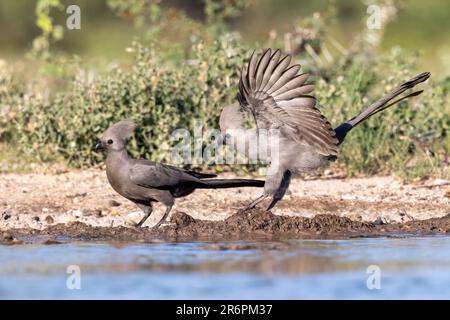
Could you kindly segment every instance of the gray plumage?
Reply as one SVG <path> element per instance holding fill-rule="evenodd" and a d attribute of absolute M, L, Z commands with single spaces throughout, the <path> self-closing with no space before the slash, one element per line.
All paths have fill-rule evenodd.
<path fill-rule="evenodd" d="M 431 73 L 425 72 L 402 84 L 362 111 L 355 117 L 334 129 L 325 117 L 316 106 L 316 98 L 310 93 L 314 90 L 312 85 L 306 83 L 308 74 L 298 74 L 301 65 L 290 66 L 291 59 L 289 55 L 283 56 L 279 50 L 273 51 L 269 48 L 259 57 L 253 53 L 245 71 L 241 72 L 239 84 L 238 102 L 223 108 L 220 118 L 220 127 L 226 144 L 236 144 L 237 139 L 246 143 L 238 144 L 238 151 L 252 158 L 249 152 L 249 145 L 257 143 L 258 131 L 274 129 L 278 130 L 278 152 L 269 151 L 266 159 L 270 164 L 267 171 L 264 194 L 247 207 L 253 207 L 270 195 L 272 200 L 268 208 L 269 211 L 284 195 L 289 185 L 291 177 L 295 173 L 313 170 L 330 160 L 334 160 L 338 152 L 338 147 L 344 140 L 346 135 L 351 129 L 371 116 L 404 99 L 418 95 L 423 91 L 414 92 L 396 101 L 390 102 L 396 97 L 405 91 L 428 79 Z M 256 129 L 246 131 L 243 135 L 244 125 L 244 112 L 248 112 L 256 122 Z M 269 148 L 274 145 L 269 143 Z"/>
<path fill-rule="evenodd" d="M 134 133 L 135 125 L 131 120 L 124 120 L 112 125 L 105 131 L 95 149 L 105 151 L 107 155 L 106 162 L 106 172 L 108 180 L 114 190 L 124 197 L 135 203 L 144 212 L 144 216 L 137 226 L 141 226 L 152 213 L 152 203 L 161 201 L 166 207 L 165 213 L 156 226 L 158 226 L 165 221 L 174 203 L 175 198 L 187 196 L 196 189 L 205 189 L 247 187 L 263 187 L 265 181 L 245 179 L 213 179 L 216 175 L 180 169 L 176 167 L 142 159 L 134 159 L 130 157 L 126 149 L 126 140 Z"/>

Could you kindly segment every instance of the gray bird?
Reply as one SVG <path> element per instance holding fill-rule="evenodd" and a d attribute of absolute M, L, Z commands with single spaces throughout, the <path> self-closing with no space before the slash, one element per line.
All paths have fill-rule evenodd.
<path fill-rule="evenodd" d="M 336 159 L 338 147 L 344 140 L 348 132 L 371 116 L 406 98 L 418 95 L 423 91 L 414 92 L 392 102 L 395 97 L 418 84 L 427 80 L 431 74 L 427 72 L 423 73 L 395 88 L 373 104 L 361 111 L 358 115 L 334 129 L 317 107 L 315 97 L 311 95 L 314 85 L 306 84 L 308 73 L 298 74 L 301 67 L 297 64 L 290 66 L 291 58 L 288 54 L 283 56 L 279 50 L 274 51 L 268 49 L 259 57 L 253 53 L 247 66 L 246 71 L 242 70 L 239 85 L 238 102 L 223 108 L 220 118 L 220 128 L 225 144 L 234 145 L 236 149 L 251 158 L 259 155 L 254 153 L 250 154 L 249 145 L 258 144 L 260 137 L 258 132 L 262 130 L 277 130 L 277 153 L 269 151 L 266 158 L 262 159 L 268 161 L 268 165 L 264 193 L 246 208 L 252 208 L 269 196 L 273 198 L 266 210 L 272 209 L 278 201 L 282 199 L 288 188 L 293 174 L 313 170 L 319 167 L 328 161 Z M 256 129 L 244 131 L 245 114 L 250 114 L 256 124 Z M 269 149 L 275 146 L 269 136 L 265 142 L 269 144 Z M 236 141 L 244 141 L 236 146 Z"/>
<path fill-rule="evenodd" d="M 156 226 L 160 226 L 166 219 L 174 203 L 175 198 L 187 196 L 196 189 L 210 189 L 244 187 L 264 187 L 264 181 L 247 179 L 209 179 L 217 176 L 213 174 L 203 173 L 180 169 L 176 167 L 142 159 L 132 159 L 129 155 L 126 148 L 126 140 L 132 136 L 136 125 L 131 120 L 123 120 L 112 125 L 106 130 L 94 149 L 106 151 L 106 172 L 108 180 L 114 190 L 124 197 L 133 202 L 144 212 L 144 216 L 137 226 L 142 226 L 152 212 L 152 203 L 161 201 L 166 207 L 165 213 Z"/>

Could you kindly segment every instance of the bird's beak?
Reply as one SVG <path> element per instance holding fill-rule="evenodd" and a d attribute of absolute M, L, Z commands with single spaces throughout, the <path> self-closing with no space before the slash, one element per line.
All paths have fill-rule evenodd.
<path fill-rule="evenodd" d="M 100 140 L 95 146 L 94 149 L 96 151 L 103 151 L 105 149 L 104 146 Z"/>

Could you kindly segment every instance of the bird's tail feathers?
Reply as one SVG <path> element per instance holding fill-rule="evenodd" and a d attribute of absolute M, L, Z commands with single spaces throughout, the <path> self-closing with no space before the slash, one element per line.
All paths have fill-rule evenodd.
<path fill-rule="evenodd" d="M 343 141 L 346 135 L 352 128 L 368 119 L 370 117 L 379 112 L 384 110 L 389 107 L 405 99 L 416 96 L 420 95 L 423 91 L 423 90 L 416 91 L 398 99 L 394 101 L 391 101 L 405 91 L 412 88 L 418 84 L 427 80 L 430 76 L 430 72 L 425 72 L 420 74 L 412 79 L 402 84 L 388 93 L 371 105 L 363 110 L 356 116 L 348 121 L 342 124 L 335 129 L 336 135 L 339 141 L 339 145 Z"/>
<path fill-rule="evenodd" d="M 211 187 L 212 189 L 219 188 L 227 188 L 248 187 L 264 187 L 265 181 L 261 180 L 243 179 L 214 179 L 206 180 L 208 179 L 204 179 L 200 181 L 202 181 L 202 185 L 198 186 L 198 188 L 210 189 Z"/>

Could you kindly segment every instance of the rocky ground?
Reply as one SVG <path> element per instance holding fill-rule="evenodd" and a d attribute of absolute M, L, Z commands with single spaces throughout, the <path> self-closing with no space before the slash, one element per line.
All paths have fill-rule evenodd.
<path fill-rule="evenodd" d="M 387 232 L 447 232 L 450 219 L 446 216 L 450 214 L 450 180 L 427 180 L 414 183 L 405 183 L 393 177 L 348 178 L 295 179 L 291 185 L 289 193 L 271 214 L 259 209 L 245 212 L 238 210 L 260 195 L 261 190 L 254 188 L 215 190 L 199 190 L 185 198 L 178 199 L 172 211 L 172 223 L 158 230 L 149 228 L 162 216 L 163 207 L 159 205 L 143 230 L 133 229 L 132 224 L 140 219 L 141 213 L 134 204 L 116 194 L 108 184 L 104 172 L 95 170 L 65 172 L 60 174 L 0 174 L 0 231 L 5 239 L 30 235 L 41 235 L 98 238 L 148 239 L 158 237 L 180 237 L 185 238 L 217 236 L 235 238 L 239 235 L 286 236 L 290 234 L 296 237 L 319 237 L 365 235 L 378 235 Z M 231 174 L 225 174 L 220 177 L 231 178 Z"/>

